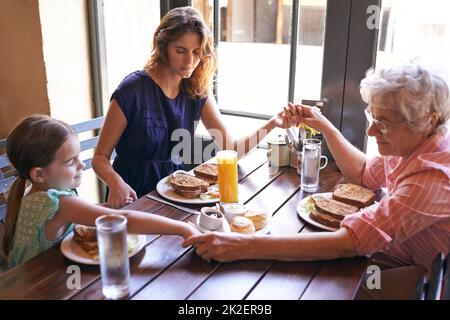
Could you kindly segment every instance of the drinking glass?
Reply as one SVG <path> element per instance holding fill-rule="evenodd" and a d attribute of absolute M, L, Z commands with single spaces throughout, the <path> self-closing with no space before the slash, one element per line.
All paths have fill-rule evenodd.
<path fill-rule="evenodd" d="M 218 178 L 220 201 L 222 203 L 234 203 L 238 202 L 238 181 L 237 158 L 237 152 L 232 150 L 224 150 L 218 152 L 216 156 L 218 165 Z"/>
<path fill-rule="evenodd" d="M 317 191 L 319 186 L 319 171 L 327 166 L 328 161 L 327 157 L 321 155 L 321 140 L 315 139 L 304 139 L 303 144 L 301 168 L 301 189 L 309 193 Z M 323 158 L 326 162 L 320 167 L 320 163 Z"/>
<path fill-rule="evenodd" d="M 127 219 L 121 215 L 110 214 L 99 217 L 95 220 L 96 225 L 100 263 L 102 286 L 102 291 L 105 297 L 109 299 L 119 299 L 129 295 L 129 290 L 130 276 L 127 237 Z"/>

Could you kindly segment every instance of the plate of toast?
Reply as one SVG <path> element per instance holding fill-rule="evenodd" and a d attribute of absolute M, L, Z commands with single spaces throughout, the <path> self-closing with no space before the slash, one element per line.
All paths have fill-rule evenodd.
<path fill-rule="evenodd" d="M 159 181 L 156 187 L 158 194 L 167 199 L 176 202 L 190 204 L 207 204 L 219 202 L 218 173 L 218 168 L 216 163 L 205 163 L 198 166 L 191 171 L 187 172 L 182 170 L 179 170 Z"/>
<path fill-rule="evenodd" d="M 297 206 L 297 212 L 300 217 L 309 224 L 326 231 L 335 231 L 339 229 L 342 221 L 346 215 L 355 213 L 366 207 L 372 205 L 375 201 L 375 193 L 369 189 L 353 184 L 348 183 L 346 184 L 338 184 L 333 192 L 323 193 L 318 193 L 305 198 L 300 201 Z"/>
<path fill-rule="evenodd" d="M 75 225 L 74 230 L 65 237 L 61 243 L 61 250 L 64 256 L 70 260 L 87 265 L 99 265 L 100 263 L 96 233 L 96 228 L 94 227 L 79 225 Z M 145 235 L 140 235 L 128 234 L 127 237 L 128 253 L 130 258 L 138 253 L 146 244 L 146 239 Z"/>

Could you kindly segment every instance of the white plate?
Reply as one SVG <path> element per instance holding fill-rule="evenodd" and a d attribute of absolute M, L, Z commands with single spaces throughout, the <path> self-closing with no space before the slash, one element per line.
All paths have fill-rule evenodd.
<path fill-rule="evenodd" d="M 203 233 L 214 232 L 223 232 L 227 233 L 232 232 L 230 228 L 229 224 L 226 219 L 223 219 L 223 226 L 218 229 L 213 231 L 206 228 L 203 228 L 199 223 L 199 218 L 201 217 L 197 217 L 195 226 L 199 231 Z M 261 235 L 266 234 L 270 232 L 270 222 L 268 222 L 264 228 L 259 230 L 252 234 L 258 235 Z"/>
<path fill-rule="evenodd" d="M 163 197 L 169 200 L 176 202 L 188 204 L 208 204 L 215 203 L 219 201 L 219 198 L 214 198 L 202 200 L 201 198 L 190 199 L 183 197 L 180 195 L 174 192 L 172 187 L 168 181 L 169 177 L 170 176 L 167 176 L 159 181 L 156 187 L 157 192 Z M 187 172 L 190 173 L 192 172 Z"/>
<path fill-rule="evenodd" d="M 310 213 L 307 209 L 307 204 L 311 196 L 308 196 L 300 201 L 297 206 L 297 212 L 299 216 L 309 224 L 310 224 L 318 228 L 328 231 L 336 231 L 339 229 L 333 227 L 327 226 L 313 220 L 309 217 L 309 213 Z M 329 192 L 327 193 L 321 193 L 315 194 L 312 196 L 319 195 L 325 197 L 331 198 L 333 193 Z"/>
<path fill-rule="evenodd" d="M 64 238 L 61 244 L 61 250 L 64 256 L 69 259 L 75 262 L 88 265 L 100 265 L 100 260 L 93 258 L 84 251 L 73 239 L 73 231 Z M 128 242 L 133 241 L 133 250 L 129 254 L 130 258 L 135 255 L 144 247 L 146 243 L 146 239 L 145 235 L 139 235 L 129 234 L 127 236 Z"/>

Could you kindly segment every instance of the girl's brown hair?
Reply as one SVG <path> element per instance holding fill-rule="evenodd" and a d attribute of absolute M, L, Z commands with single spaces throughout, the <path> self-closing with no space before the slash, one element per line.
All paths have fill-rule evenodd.
<path fill-rule="evenodd" d="M 60 147 L 68 138 L 72 134 L 76 134 L 73 128 L 69 125 L 63 122 L 44 115 L 35 115 L 23 119 L 9 134 L 7 138 L 6 151 L 9 160 L 16 170 L 18 175 L 10 191 L 7 204 L 4 245 L 4 251 L 7 256 L 12 248 L 13 240 L 18 213 L 20 208 L 25 189 L 27 179 L 30 179 L 29 174 L 31 169 L 37 167 L 46 167 L 53 161 L 55 154 Z"/>
<path fill-rule="evenodd" d="M 216 59 L 212 36 L 199 11 L 191 7 L 183 7 L 173 9 L 164 16 L 154 34 L 153 45 L 151 56 L 144 68 L 147 73 L 154 70 L 159 65 L 169 65 L 167 48 L 169 43 L 178 39 L 184 35 L 191 32 L 197 33 L 200 37 L 201 43 L 200 63 L 189 78 L 182 79 L 181 86 L 181 90 L 193 99 L 197 97 L 203 98 L 207 97 L 213 82 L 214 73 L 216 69 Z"/>

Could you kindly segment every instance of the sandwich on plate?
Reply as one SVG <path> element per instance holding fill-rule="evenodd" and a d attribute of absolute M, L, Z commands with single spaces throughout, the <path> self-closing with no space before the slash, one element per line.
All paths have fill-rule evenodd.
<path fill-rule="evenodd" d="M 183 197 L 190 199 L 194 199 L 199 197 L 201 193 L 206 192 L 208 187 L 209 187 L 209 183 L 203 180 L 193 176 L 186 173 L 175 173 L 170 176 L 168 180 L 174 191 L 176 193 Z"/>
<path fill-rule="evenodd" d="M 346 215 L 359 211 L 358 207 L 350 205 L 337 201 L 333 199 L 321 196 L 313 196 L 311 198 L 314 205 L 311 209 L 309 213 L 309 217 L 313 220 L 321 224 L 331 227 L 335 228 L 339 228 L 342 221 Z"/>
<path fill-rule="evenodd" d="M 98 245 L 96 231 L 95 227 L 80 225 L 75 225 L 73 230 L 74 234 L 73 238 L 76 243 L 83 249 L 83 251 L 93 258 L 98 258 Z"/>
<path fill-rule="evenodd" d="M 194 169 L 194 173 L 196 177 L 208 182 L 209 185 L 213 185 L 218 183 L 218 165 L 216 164 L 210 163 L 206 163 L 198 166 Z"/>
<path fill-rule="evenodd" d="M 349 184 L 339 184 L 332 193 L 332 197 L 328 197 L 320 195 L 314 195 L 309 199 L 308 207 L 309 217 L 320 224 L 334 228 L 339 228 L 341 222 L 346 215 L 357 212 L 362 208 L 366 207 L 374 203 L 375 196 L 374 192 L 366 188 L 353 184 L 347 183 Z"/>

